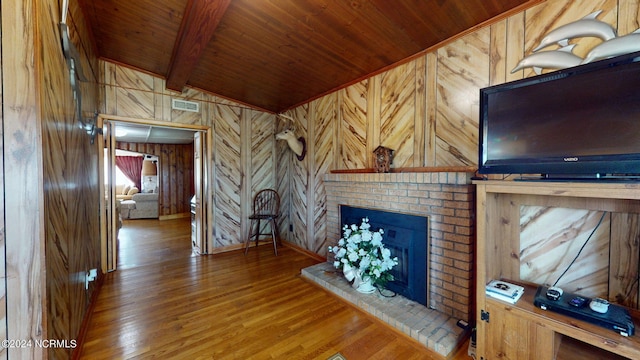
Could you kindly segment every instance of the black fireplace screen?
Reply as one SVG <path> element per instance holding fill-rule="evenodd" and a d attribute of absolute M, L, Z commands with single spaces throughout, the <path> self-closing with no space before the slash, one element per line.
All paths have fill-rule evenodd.
<path fill-rule="evenodd" d="M 391 257 L 397 257 L 399 264 L 391 271 L 395 279 L 387 284 L 387 288 L 407 298 L 427 306 L 428 276 L 427 272 L 428 256 L 428 217 L 420 216 L 340 205 L 341 230 L 344 225 L 360 224 L 363 218 L 367 217 L 371 226 L 371 230 L 375 231 L 381 228 L 384 230 L 383 243 L 391 252 Z"/>

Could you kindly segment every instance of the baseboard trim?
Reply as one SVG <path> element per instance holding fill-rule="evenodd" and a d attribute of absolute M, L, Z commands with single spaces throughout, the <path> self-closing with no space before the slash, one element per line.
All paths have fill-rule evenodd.
<path fill-rule="evenodd" d="M 217 254 L 236 250 L 243 249 L 244 249 L 244 243 L 242 244 L 236 244 L 222 247 L 218 247 L 211 249 L 207 254 L 203 254 L 206 255 Z"/>
<path fill-rule="evenodd" d="M 159 220 L 161 221 L 166 220 L 170 220 L 183 218 L 187 218 L 191 216 L 191 213 L 189 212 L 185 213 L 182 213 L 166 215 L 159 216 Z"/>
<path fill-rule="evenodd" d="M 282 246 L 290 248 L 293 250 L 311 258 L 318 261 L 323 262 L 327 260 L 326 258 L 320 255 L 309 250 L 305 249 L 294 243 L 281 239 Z M 218 247 L 213 249 L 208 253 L 209 255 L 244 249 L 245 243 L 241 244 L 235 244 L 223 247 Z M 261 243 L 257 246 L 273 246 L 270 237 L 269 239 L 261 240 Z M 252 240 L 252 243 L 250 249 L 255 246 Z"/>
<path fill-rule="evenodd" d="M 282 240 L 282 244 L 285 246 L 290 248 L 297 252 L 298 252 L 311 258 L 318 261 L 323 262 L 327 261 L 328 260 L 324 257 L 316 253 L 309 250 L 305 249 L 294 243 L 288 241 Z"/>

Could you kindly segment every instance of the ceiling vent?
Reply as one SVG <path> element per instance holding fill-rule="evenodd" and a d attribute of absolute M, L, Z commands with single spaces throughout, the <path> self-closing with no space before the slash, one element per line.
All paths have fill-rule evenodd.
<path fill-rule="evenodd" d="M 193 112 L 199 112 L 199 103 L 195 102 L 177 99 L 172 99 L 172 109 Z"/>

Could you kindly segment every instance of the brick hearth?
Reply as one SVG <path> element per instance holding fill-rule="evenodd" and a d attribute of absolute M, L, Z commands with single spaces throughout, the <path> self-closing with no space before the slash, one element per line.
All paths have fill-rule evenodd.
<path fill-rule="evenodd" d="M 385 297 L 378 292 L 371 294 L 363 294 L 354 290 L 342 275 L 328 261 L 301 270 L 302 276 L 316 283 L 320 286 L 342 298 L 419 342 L 426 347 L 442 355 L 446 358 L 455 351 L 466 335 L 465 331 L 456 325 L 457 319 L 436 310 L 430 309 L 414 301 L 409 300 L 401 296 Z"/>

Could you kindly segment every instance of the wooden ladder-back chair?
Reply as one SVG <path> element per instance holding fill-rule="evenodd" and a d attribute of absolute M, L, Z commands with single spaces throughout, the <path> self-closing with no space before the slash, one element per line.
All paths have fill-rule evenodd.
<path fill-rule="evenodd" d="M 278 236 L 277 219 L 279 214 L 280 198 L 276 190 L 270 189 L 263 189 L 254 196 L 253 203 L 253 213 L 249 216 L 250 222 L 250 234 L 245 243 L 245 255 L 247 254 L 250 241 L 255 237 L 256 246 L 258 246 L 260 235 L 271 235 L 275 254 L 277 257 L 277 248 Z M 270 225 L 271 233 L 261 233 L 261 224 L 262 220 Z"/>

